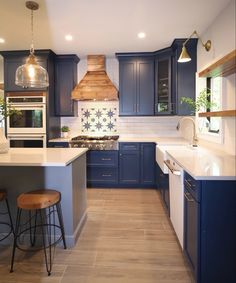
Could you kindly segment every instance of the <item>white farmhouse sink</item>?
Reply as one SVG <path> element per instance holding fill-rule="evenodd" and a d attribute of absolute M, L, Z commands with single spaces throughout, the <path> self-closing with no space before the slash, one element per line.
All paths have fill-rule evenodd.
<path fill-rule="evenodd" d="M 164 174 L 168 174 L 168 169 L 164 162 L 166 159 L 166 155 L 167 157 L 166 151 L 171 150 L 178 150 L 190 148 L 188 145 L 183 144 L 180 144 L 176 145 L 157 145 L 156 148 L 156 161 L 163 172 Z"/>

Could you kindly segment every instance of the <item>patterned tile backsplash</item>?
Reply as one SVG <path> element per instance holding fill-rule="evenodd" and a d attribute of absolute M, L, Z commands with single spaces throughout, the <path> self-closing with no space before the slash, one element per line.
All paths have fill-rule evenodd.
<path fill-rule="evenodd" d="M 81 108 L 81 119 L 82 133 L 99 133 L 104 134 L 113 132 L 114 133 L 118 132 L 117 131 L 117 108 L 111 107 L 105 107 L 101 108 L 95 107 L 85 107 Z"/>

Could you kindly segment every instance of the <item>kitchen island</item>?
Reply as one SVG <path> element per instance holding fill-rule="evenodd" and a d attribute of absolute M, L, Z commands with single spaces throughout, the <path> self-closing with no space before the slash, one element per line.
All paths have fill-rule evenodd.
<path fill-rule="evenodd" d="M 16 211 L 16 200 L 18 195 L 24 192 L 40 189 L 54 189 L 60 192 L 62 197 L 61 202 L 64 221 L 67 246 L 70 247 L 74 246 L 86 219 L 87 200 L 86 193 L 86 153 L 87 149 L 67 148 L 11 148 L 8 153 L 0 154 L 0 188 L 4 188 L 7 192 L 11 210 L 13 215 L 13 219 L 15 219 Z"/>

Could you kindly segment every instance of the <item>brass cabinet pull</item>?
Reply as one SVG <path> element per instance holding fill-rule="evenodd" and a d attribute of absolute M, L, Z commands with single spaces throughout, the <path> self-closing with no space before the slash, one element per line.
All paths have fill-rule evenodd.
<path fill-rule="evenodd" d="M 111 161 L 111 158 L 101 158 L 102 161 Z"/>

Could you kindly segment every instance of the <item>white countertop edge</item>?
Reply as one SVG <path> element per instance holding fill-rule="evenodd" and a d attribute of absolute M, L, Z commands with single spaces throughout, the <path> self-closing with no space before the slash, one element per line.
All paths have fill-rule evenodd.
<path fill-rule="evenodd" d="M 84 148 L 79 150 L 81 151 L 75 154 L 65 162 L 61 161 L 52 161 L 38 162 L 30 163 L 30 161 L 28 162 L 15 162 L 11 160 L 12 161 L 7 163 L 5 162 L 1 162 L 0 160 L 0 166 L 9 167 L 31 167 L 65 167 L 84 154 L 88 151 L 88 148 Z M 67 150 L 67 148 L 62 149 L 65 150 Z M 50 150 L 54 150 L 53 148 Z"/>
<path fill-rule="evenodd" d="M 200 181 L 209 180 L 216 181 L 216 180 L 220 181 L 221 180 L 235 181 L 236 180 L 236 176 L 226 175 L 216 175 L 212 176 L 198 175 L 195 174 L 187 168 L 176 158 L 167 150 L 168 155 L 177 163 L 178 163 L 180 167 L 182 167 L 184 171 L 185 171 L 190 175 L 196 180 L 202 180 Z"/>

